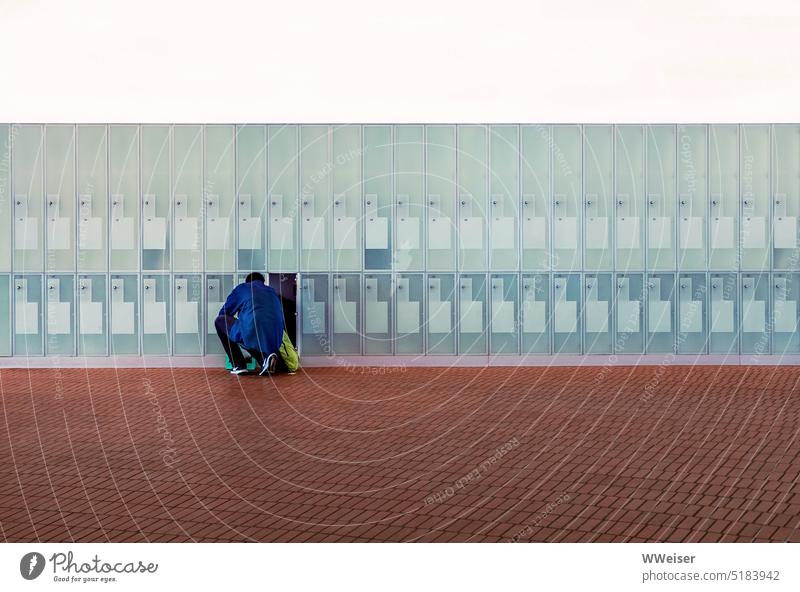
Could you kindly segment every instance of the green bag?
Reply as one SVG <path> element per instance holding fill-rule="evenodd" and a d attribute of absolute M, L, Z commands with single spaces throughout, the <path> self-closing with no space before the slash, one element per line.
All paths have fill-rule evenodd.
<path fill-rule="evenodd" d="M 280 354 L 289 372 L 294 373 L 299 369 L 300 365 L 299 355 L 297 350 L 293 345 L 286 331 L 284 329 L 282 343 L 279 349 Z"/>

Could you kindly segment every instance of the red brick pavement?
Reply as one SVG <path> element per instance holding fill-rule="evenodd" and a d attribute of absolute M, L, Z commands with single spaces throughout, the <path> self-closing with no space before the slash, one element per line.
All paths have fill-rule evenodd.
<path fill-rule="evenodd" d="M 358 369 L 315 369 L 293 376 L 235 378 L 220 370 L 174 369 L 0 370 L 0 535 L 4 541 L 596 541 L 800 541 L 800 470 L 798 370 L 790 367 L 606 368 L 417 368 L 375 375 Z"/>

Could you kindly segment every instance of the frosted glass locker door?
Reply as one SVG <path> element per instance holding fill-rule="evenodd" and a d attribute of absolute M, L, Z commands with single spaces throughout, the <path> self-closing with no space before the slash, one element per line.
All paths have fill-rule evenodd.
<path fill-rule="evenodd" d="M 613 265 L 612 234 L 611 229 L 614 212 L 612 188 L 613 188 L 613 126 L 607 125 L 584 126 L 584 144 L 583 148 L 584 168 L 584 231 L 585 235 L 584 266 L 586 270 L 611 270 Z"/>
<path fill-rule="evenodd" d="M 392 215 L 393 211 L 392 190 L 392 126 L 364 126 L 364 150 L 363 157 L 364 175 L 364 269 L 391 269 L 392 251 Z"/>
<path fill-rule="evenodd" d="M 75 127 L 71 125 L 46 125 L 45 130 L 45 259 L 46 269 L 52 271 L 73 271 L 75 266 L 75 249 L 76 243 L 74 230 L 75 222 Z"/>
<path fill-rule="evenodd" d="M 576 274 L 565 275 L 561 274 L 553 276 L 553 326 L 554 354 L 576 354 L 581 353 L 581 303 L 582 299 L 580 275 Z"/>
<path fill-rule="evenodd" d="M 236 127 L 236 193 L 238 197 L 238 231 L 236 247 L 238 249 L 237 266 L 239 270 L 244 271 L 266 268 L 265 245 L 266 231 L 265 224 L 269 211 L 267 207 L 267 181 L 266 177 L 267 167 L 266 127 L 262 125 L 245 125 Z"/>
<path fill-rule="evenodd" d="M 91 125 L 79 125 L 77 129 L 77 145 L 76 149 L 77 171 L 77 212 L 78 218 L 77 239 L 78 253 L 77 262 L 79 271 L 104 271 L 107 266 L 108 227 L 107 223 L 108 217 L 107 151 L 107 126 Z"/>
<path fill-rule="evenodd" d="M 490 317 L 489 322 L 490 328 L 490 353 L 495 354 L 514 354 L 519 353 L 519 337 L 520 333 L 518 297 L 519 291 L 518 278 L 517 274 L 491 274 L 490 279 L 490 296 L 491 302 L 489 311 Z"/>
<path fill-rule="evenodd" d="M 455 264 L 457 228 L 456 193 L 456 134 L 454 126 L 426 126 L 426 164 L 427 202 L 427 268 L 434 270 L 455 270 Z"/>
<path fill-rule="evenodd" d="M 394 128 L 395 138 L 394 154 L 395 172 L 395 223 L 396 229 L 394 257 L 394 266 L 397 271 L 424 269 L 426 204 L 425 193 L 424 127 L 415 125 L 401 125 Z"/>
<path fill-rule="evenodd" d="M 800 350 L 800 334 L 798 330 L 798 295 L 800 295 L 800 277 L 796 273 L 782 274 L 773 274 L 772 285 L 773 296 L 772 315 L 773 338 L 772 349 L 774 355 L 797 354 Z"/>
<path fill-rule="evenodd" d="M 172 296 L 174 305 L 173 324 L 172 329 L 174 333 L 173 350 L 176 355 L 201 355 L 203 351 L 203 342 L 202 301 L 204 291 L 202 276 L 198 275 L 175 275 Z"/>
<path fill-rule="evenodd" d="M 206 270 L 232 272 L 235 266 L 236 241 L 242 231 L 239 227 L 241 223 L 237 216 L 237 205 L 234 136 L 235 138 L 235 127 L 227 125 L 206 125 L 205 130 L 205 201 L 206 205 L 205 218 L 205 266 Z M 244 231 L 249 239 L 258 238 L 252 224 L 244 223 Z M 259 228 L 256 223 L 255 229 Z"/>
<path fill-rule="evenodd" d="M 550 330 L 551 326 L 550 317 L 551 308 L 550 303 L 550 287 L 549 276 L 545 274 L 523 275 L 521 282 L 522 286 L 520 319 L 522 338 L 522 354 L 535 353 L 543 354 L 550 353 Z"/>
<path fill-rule="evenodd" d="M 107 284 L 105 275 L 96 274 L 79 276 L 77 282 L 77 299 L 78 355 L 99 356 L 108 355 L 108 327 Z"/>
<path fill-rule="evenodd" d="M 139 285 L 137 276 L 131 275 L 112 275 L 110 281 L 110 342 L 112 355 L 137 355 L 139 351 Z"/>
<path fill-rule="evenodd" d="M 550 228 L 551 212 L 550 189 L 550 154 L 551 126 L 520 126 L 520 190 L 521 198 L 520 225 L 522 256 L 522 267 L 526 270 L 546 270 L 551 267 L 550 246 Z"/>
<path fill-rule="evenodd" d="M 638 354 L 644 352 L 645 334 L 645 323 L 643 313 L 643 275 L 638 273 L 616 274 L 615 281 L 615 291 L 614 324 L 616 333 L 615 344 L 615 351 L 619 354 Z"/>
<path fill-rule="evenodd" d="M 646 353 L 673 353 L 675 349 L 675 324 L 674 320 L 675 278 L 673 274 L 652 274 L 647 277 L 646 303 L 647 323 L 647 336 Z"/>
<path fill-rule="evenodd" d="M 393 321 L 391 313 L 392 307 L 391 297 L 392 293 L 392 279 L 390 274 L 372 274 L 364 276 L 364 354 L 392 354 L 392 342 L 391 329 Z"/>
<path fill-rule="evenodd" d="M 798 236 L 798 216 L 800 216 L 800 125 L 773 125 L 772 189 L 773 193 L 772 238 L 773 242 L 773 269 L 791 270 L 800 268 L 800 254 Z"/>
<path fill-rule="evenodd" d="M 330 140 L 329 127 L 317 125 L 311 126 L 305 125 L 300 127 L 300 183 L 301 191 L 300 202 L 301 270 L 328 270 L 330 241 L 329 218 L 332 212 L 331 187 L 331 174 L 323 175 L 319 173 L 332 167 L 329 148 Z"/>
<path fill-rule="evenodd" d="M 485 269 L 487 265 L 487 230 L 488 150 L 487 127 L 478 125 L 459 125 L 458 130 L 458 192 L 458 219 L 459 269 L 464 270 L 474 270 Z"/>
<path fill-rule="evenodd" d="M 508 270 L 517 269 L 519 264 L 519 231 L 519 141 L 518 126 L 491 126 L 489 133 L 489 159 L 490 165 L 489 186 L 489 244 L 490 268 L 494 270 Z"/>
<path fill-rule="evenodd" d="M 614 243 L 616 251 L 616 266 L 618 270 L 640 270 L 644 268 L 644 222 L 645 218 L 644 199 L 645 189 L 644 172 L 644 128 L 639 125 L 616 126 L 615 141 L 615 218 Z"/>
<path fill-rule="evenodd" d="M 46 337 L 45 341 L 46 349 L 46 355 L 55 356 L 71 356 L 75 354 L 74 348 L 75 342 L 75 296 L 74 275 L 51 275 L 46 277 L 45 295 Z"/>
<path fill-rule="evenodd" d="M 675 232 L 676 170 L 675 156 L 676 150 L 675 127 L 670 125 L 647 125 L 646 130 L 646 243 L 647 251 L 646 268 L 651 270 L 674 269 L 676 264 Z"/>
<path fill-rule="evenodd" d="M 43 171 L 44 144 L 42 126 L 18 126 L 12 126 L 13 142 L 12 174 L 13 186 L 13 257 L 14 269 L 21 272 L 36 272 L 43 270 L 44 236 L 44 210 L 43 206 L 44 194 Z"/>
<path fill-rule="evenodd" d="M 13 325 L 14 345 L 13 352 L 15 356 L 37 356 L 43 354 L 43 338 L 44 332 L 42 294 L 42 275 L 14 275 L 13 280 L 13 293 L 14 321 Z"/>
<path fill-rule="evenodd" d="M 13 217 L 13 199 L 0 200 L 0 231 L 5 237 L 0 243 L 0 271 L 10 271 L 12 252 L 11 230 Z M 11 195 L 11 172 L 8 167 L 3 167 L 0 171 L 0 194 L 7 196 Z M 10 146 L 11 142 L 10 127 L 5 125 L 0 125 L 0 154 L 10 154 Z M 3 337 L 11 334 L 0 332 L 0 352 L 4 351 L 2 343 Z M 8 288 L 8 277 L 5 282 Z M 10 352 L 10 340 L 8 349 Z"/>
<path fill-rule="evenodd" d="M 170 248 L 171 242 L 169 231 L 172 212 L 172 195 L 170 183 L 171 164 L 170 160 L 171 134 L 169 126 L 150 126 L 146 125 L 141 127 L 141 179 L 142 239 L 142 249 L 141 253 L 143 270 L 167 270 L 170 266 Z M 179 145 L 182 150 L 184 144 L 183 140 Z M 179 132 L 179 137 L 183 139 L 183 134 Z M 199 194 L 195 194 L 195 199 L 199 199 Z"/>
<path fill-rule="evenodd" d="M 142 294 L 141 299 L 143 308 L 142 321 L 142 342 L 144 355 L 163 354 L 170 354 L 170 331 L 171 323 L 170 304 L 171 296 L 169 276 L 163 275 L 148 275 L 142 277 Z"/>
<path fill-rule="evenodd" d="M 770 127 L 765 125 L 742 125 L 741 130 L 742 137 L 740 144 L 741 160 L 740 164 L 741 176 L 741 219 L 740 230 L 741 252 L 741 269 L 755 271 L 768 269 L 770 251 L 769 236 L 771 203 L 770 194 Z"/>
<path fill-rule="evenodd" d="M 211 354 L 219 354 L 224 352 L 217 334 L 215 326 L 215 321 L 223 304 L 234 287 L 234 279 L 232 275 L 228 274 L 209 274 L 205 280 L 205 315 L 204 330 L 206 334 L 206 353 Z"/>
<path fill-rule="evenodd" d="M 739 131 L 737 125 L 711 125 L 709 129 L 709 185 L 710 191 L 709 200 L 709 268 L 714 269 L 734 269 L 737 263 L 738 228 L 739 224 L 739 201 L 738 197 L 739 179 L 738 157 L 739 145 Z M 714 336 L 712 335 L 712 348 L 714 344 Z"/>
<path fill-rule="evenodd" d="M 299 191 L 298 184 L 298 126 L 270 125 L 267 130 L 268 172 L 268 204 L 269 208 L 268 229 L 269 251 L 267 260 L 272 272 L 296 272 L 298 268 L 297 250 L 298 224 L 297 220 L 299 211 L 298 202 Z"/>
<path fill-rule="evenodd" d="M 362 149 L 361 128 L 355 124 L 345 126 L 334 126 L 331 133 L 332 153 L 332 160 L 335 164 L 332 169 L 331 178 L 333 197 L 332 216 L 332 264 L 334 270 L 356 271 L 362 269 L 363 257 L 362 227 L 363 223 L 363 196 L 361 182 L 361 165 Z"/>
<path fill-rule="evenodd" d="M 582 135 L 580 126 L 553 126 L 553 231 L 553 265 L 556 270 L 576 271 L 581 268 L 582 240 L 581 233 L 583 216 L 582 177 L 581 163 L 582 147 Z"/>
<path fill-rule="evenodd" d="M 708 165 L 707 150 L 707 126 L 703 125 L 678 126 L 678 268 L 685 270 L 706 270 L 707 264 L 708 181 L 707 176 Z"/>
<path fill-rule="evenodd" d="M 611 353 L 613 332 L 612 327 L 612 274 L 598 274 L 596 275 L 587 275 L 584 280 L 584 302 L 583 306 L 584 316 L 584 352 L 588 354 L 599 353 Z"/>
<path fill-rule="evenodd" d="M 171 166 L 173 218 L 172 244 L 174 249 L 174 269 L 181 272 L 198 271 L 202 266 L 203 239 L 206 234 L 204 214 L 209 208 L 208 203 L 204 203 L 203 164 L 203 127 L 198 125 L 179 125 L 173 127 L 173 145 Z M 149 224 L 145 215 L 145 224 Z"/>
<path fill-rule="evenodd" d="M 333 318 L 333 354 L 361 354 L 361 336 L 363 332 L 360 316 L 362 307 L 361 300 L 360 279 L 358 275 L 333 275 L 332 280 L 333 284 L 331 305 Z"/>
<path fill-rule="evenodd" d="M 401 274 L 396 277 L 394 298 L 395 306 L 395 330 L 396 338 L 395 345 L 397 354 L 420 353 L 424 352 L 423 329 L 425 325 L 424 317 L 425 283 L 423 274 Z"/>
<path fill-rule="evenodd" d="M 464 274 L 459 277 L 458 303 L 459 335 L 458 354 L 487 354 L 487 311 L 486 276 L 481 274 Z"/>
<path fill-rule="evenodd" d="M 300 347 L 303 354 L 319 355 L 317 354 L 331 355 L 330 334 L 330 313 L 328 287 L 328 279 L 326 275 L 311 274 L 300 278 L 300 328 Z"/>
<path fill-rule="evenodd" d="M 767 320 L 771 318 L 772 311 L 770 305 L 771 295 L 769 275 L 765 273 L 761 274 L 741 274 L 741 352 L 760 355 L 770 353 L 770 336 L 767 324 Z"/>
<path fill-rule="evenodd" d="M 111 125 L 109 129 L 109 197 L 110 267 L 112 271 L 136 271 L 139 267 L 139 228 L 140 224 L 139 173 L 139 157 L 140 147 L 138 126 L 121 126 Z"/>
<path fill-rule="evenodd" d="M 679 274 L 678 279 L 678 332 L 677 345 L 678 353 L 685 354 L 701 354 L 707 352 L 707 304 L 706 300 L 707 288 L 705 274 L 694 273 L 696 274 Z"/>
<path fill-rule="evenodd" d="M 10 356 L 12 353 L 12 319 L 11 308 L 12 304 L 11 283 L 9 275 L 0 275 L 0 356 Z"/>
<path fill-rule="evenodd" d="M 738 354 L 739 323 L 738 304 L 738 278 L 735 273 L 721 274 L 711 273 L 709 280 L 710 321 L 709 326 L 709 353 L 716 354 Z"/>
<path fill-rule="evenodd" d="M 455 329 L 455 279 L 453 275 L 447 274 L 429 274 L 427 278 L 427 299 L 425 324 L 427 331 L 427 354 L 456 354 Z"/>

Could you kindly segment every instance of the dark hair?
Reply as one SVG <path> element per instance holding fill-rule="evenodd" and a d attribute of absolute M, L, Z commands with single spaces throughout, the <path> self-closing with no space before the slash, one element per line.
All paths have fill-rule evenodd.
<path fill-rule="evenodd" d="M 265 280 L 264 276 L 261 273 L 257 272 L 252 272 L 246 276 L 245 281 L 247 283 L 254 281 L 257 281 L 264 282 Z"/>

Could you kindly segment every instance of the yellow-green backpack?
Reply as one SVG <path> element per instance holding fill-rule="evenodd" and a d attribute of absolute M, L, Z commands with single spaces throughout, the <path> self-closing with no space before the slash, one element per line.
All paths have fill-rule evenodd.
<path fill-rule="evenodd" d="M 300 365 L 299 355 L 297 350 L 293 345 L 285 329 L 283 333 L 282 343 L 279 349 L 280 354 L 289 372 L 294 373 L 299 369 Z"/>

